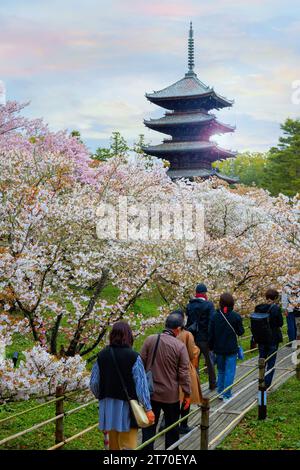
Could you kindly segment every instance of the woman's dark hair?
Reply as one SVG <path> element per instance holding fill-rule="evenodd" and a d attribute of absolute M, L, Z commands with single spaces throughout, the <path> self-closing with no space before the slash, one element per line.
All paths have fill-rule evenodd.
<path fill-rule="evenodd" d="M 110 341 L 110 346 L 125 346 L 132 347 L 133 343 L 133 334 L 130 326 L 126 322 L 122 321 L 119 321 L 114 324 L 110 333 L 109 339 Z"/>
<path fill-rule="evenodd" d="M 267 290 L 265 294 L 265 296 L 267 300 L 273 300 L 273 301 L 279 298 L 279 292 L 277 290 L 271 288 L 267 289 Z"/>
<path fill-rule="evenodd" d="M 220 300 L 219 303 L 221 311 L 225 312 L 224 311 L 225 306 L 227 311 L 232 311 L 235 303 L 233 296 L 229 293 L 224 293 L 220 296 Z"/>

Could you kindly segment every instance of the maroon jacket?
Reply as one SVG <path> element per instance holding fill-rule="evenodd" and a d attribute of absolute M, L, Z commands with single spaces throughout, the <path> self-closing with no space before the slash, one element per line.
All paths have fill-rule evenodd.
<path fill-rule="evenodd" d="M 189 368 L 189 358 L 186 346 L 174 336 L 167 333 L 162 333 L 160 339 L 154 364 L 151 369 L 152 370 L 154 385 L 154 393 L 151 398 L 152 400 L 164 403 L 174 403 L 179 401 L 179 385 L 181 386 L 184 394 L 188 397 L 191 392 L 191 382 Z M 141 352 L 141 356 L 147 372 L 149 370 L 155 345 L 157 340 L 157 335 L 151 335 L 144 342 Z"/>

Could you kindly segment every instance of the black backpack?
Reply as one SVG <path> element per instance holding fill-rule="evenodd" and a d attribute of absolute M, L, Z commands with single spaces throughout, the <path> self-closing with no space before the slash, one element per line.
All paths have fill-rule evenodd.
<path fill-rule="evenodd" d="M 250 315 L 250 326 L 251 330 L 255 343 L 260 344 L 270 344 L 272 341 L 272 330 L 270 324 L 270 311 L 273 305 L 271 305 L 267 313 L 259 313 L 255 312 Z"/>

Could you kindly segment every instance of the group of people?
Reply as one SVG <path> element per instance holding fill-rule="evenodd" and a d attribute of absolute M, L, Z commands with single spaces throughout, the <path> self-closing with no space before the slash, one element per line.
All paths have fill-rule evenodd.
<path fill-rule="evenodd" d="M 162 332 L 147 337 L 139 354 L 133 350 L 133 332 L 126 322 L 120 321 L 114 324 L 110 333 L 109 344 L 100 352 L 92 370 L 90 385 L 92 392 L 99 401 L 99 429 L 109 433 L 109 450 L 136 449 L 138 428 L 127 397 L 138 400 L 144 407 L 150 426 L 142 429 L 143 443 L 152 438 L 156 433 L 161 411 L 164 413 L 164 427 L 169 427 L 181 418 L 188 417 L 165 434 L 165 444 L 167 448 L 178 441 L 180 435 L 191 431 L 187 423 L 191 404 L 200 405 L 202 401 L 202 395 L 199 377 L 199 357 L 203 354 L 207 369 L 210 392 L 217 390 L 220 399 L 226 402 L 232 398 L 232 386 L 234 382 L 239 351 L 239 337 L 244 334 L 244 330 L 242 317 L 234 311 L 234 298 L 229 292 L 220 295 L 219 306 L 215 311 L 214 305 L 208 298 L 207 287 L 203 284 L 198 284 L 193 298 L 189 301 L 185 313 L 181 310 L 175 310 L 168 315 Z M 279 304 L 279 293 L 273 289 L 268 289 L 265 296 L 266 300 L 255 308 L 255 319 L 268 317 L 269 337 L 258 344 L 260 357 L 266 358 L 273 354 L 267 365 L 266 386 L 270 387 L 274 373 L 273 369 L 276 359 L 276 351 L 282 339 L 281 328 L 283 324 L 283 318 Z M 153 388 L 151 395 L 147 374 L 151 369 Z M 153 441 L 144 448 L 150 452 L 154 447 Z M 216 378 L 215 365 L 218 373 Z"/>

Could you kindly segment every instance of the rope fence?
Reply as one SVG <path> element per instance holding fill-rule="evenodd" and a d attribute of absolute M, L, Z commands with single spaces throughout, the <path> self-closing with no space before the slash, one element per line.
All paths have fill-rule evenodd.
<path fill-rule="evenodd" d="M 62 395 L 62 396 L 54 398 L 43 403 L 30 408 L 14 414 L 4 418 L 0 419 L 0 424 L 1 424 L 10 420 L 41 408 L 65 399 L 69 399 L 69 397 L 79 393 L 85 393 L 89 392 L 90 393 L 89 389 L 83 390 L 85 389 L 81 390 L 76 390 Z"/>

